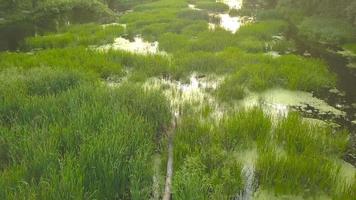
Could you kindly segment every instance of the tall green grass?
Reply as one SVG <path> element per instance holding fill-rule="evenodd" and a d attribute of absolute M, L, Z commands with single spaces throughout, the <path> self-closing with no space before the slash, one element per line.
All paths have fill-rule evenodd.
<path fill-rule="evenodd" d="M 173 71 L 174 67 L 173 67 L 169 57 L 160 55 L 141 55 L 123 51 L 110 50 L 106 52 L 92 49 L 87 49 L 83 47 L 76 47 L 74 48 L 52 49 L 30 53 L 0 53 L 0 63 L 1 69 L 16 67 L 26 69 L 38 67 L 45 67 L 57 69 L 68 69 L 84 71 L 96 75 L 101 78 L 115 77 L 116 76 L 120 77 L 125 75 L 124 69 L 127 68 L 139 72 L 144 73 L 146 77 L 167 75 L 169 71 Z"/>
<path fill-rule="evenodd" d="M 101 52 L 84 48 L 85 47 L 79 47 L 75 48 L 52 49 L 31 53 L 0 53 L 0 63 L 1 69 L 16 67 L 20 68 L 27 69 L 38 67 L 42 67 L 66 69 L 73 69 L 82 70 L 88 72 L 96 73 L 102 77 L 106 78 L 112 75 L 116 75 L 120 76 L 123 75 L 123 68 L 121 64 L 113 61 L 108 58 L 105 52 Z"/>
<path fill-rule="evenodd" d="M 242 167 L 245 163 L 243 152 L 257 147 L 258 156 L 255 162 L 255 183 L 258 190 L 270 190 L 278 196 L 291 194 L 307 198 L 325 195 L 337 199 L 352 199 L 354 183 L 349 184 L 341 178 L 341 165 L 334 160 L 341 158 L 345 150 L 348 140 L 347 134 L 342 132 L 335 133 L 328 128 L 305 121 L 297 114 L 293 113 L 279 121 L 275 121 L 259 108 L 254 108 L 250 110 L 241 110 L 225 114 L 219 122 L 213 122 L 204 114 L 190 110 L 189 106 L 184 110 L 184 114 L 179 124 L 174 141 L 174 167 L 176 171 L 173 181 L 174 197 L 180 199 L 219 199 L 234 198 L 244 187 L 245 181 L 242 175 Z"/>
<path fill-rule="evenodd" d="M 331 155 L 342 156 L 343 152 L 345 152 L 348 142 L 348 137 L 347 133 L 341 131 L 334 133 L 330 127 L 326 127 L 311 125 L 307 122 L 304 122 L 300 116 L 296 113 L 292 113 L 286 118 L 281 121 L 276 128 L 275 133 L 275 137 L 278 142 L 282 145 L 287 152 L 291 153 L 300 154 L 317 153 L 321 155 Z"/>
<path fill-rule="evenodd" d="M 26 38 L 24 43 L 23 48 L 27 50 L 36 49 L 60 48 L 69 47 L 82 46 L 97 45 L 101 45 L 113 42 L 115 38 L 119 37 L 123 35 L 125 31 L 124 27 L 120 25 L 111 25 L 89 24 L 85 24 L 81 25 L 73 25 L 66 27 L 62 28 L 58 33 L 52 33 L 46 34 L 42 36 L 37 36 Z"/>
<path fill-rule="evenodd" d="M 210 12 L 214 12 L 219 13 L 226 12 L 230 9 L 229 8 L 226 4 L 219 2 L 199 2 L 201 1 L 197 2 L 196 7 L 200 9 L 206 10 Z"/>
<path fill-rule="evenodd" d="M 272 36 L 282 34 L 280 33 L 285 33 L 288 29 L 288 23 L 282 20 L 263 20 L 265 21 L 260 21 L 255 23 L 249 24 L 246 25 L 241 27 L 236 34 L 241 37 L 244 36 L 256 37 L 256 38 L 264 40 L 270 40 Z"/>
<path fill-rule="evenodd" d="M 316 59 L 308 59 L 293 55 L 283 56 L 275 58 L 259 55 L 254 55 L 248 59 L 255 59 L 245 65 L 228 79 L 229 81 L 224 84 L 224 87 L 235 87 L 236 84 L 243 86 L 255 91 L 259 91 L 274 87 L 281 87 L 294 90 L 317 91 L 323 88 L 333 87 L 336 83 L 334 75 L 330 72 L 324 62 Z"/>
<path fill-rule="evenodd" d="M 265 150 L 260 152 L 257 164 L 259 182 L 261 188 L 270 189 L 278 195 L 285 194 L 302 194 L 305 196 L 312 196 L 317 197 L 323 193 L 332 194 L 337 191 L 333 191 L 339 172 L 339 167 L 332 162 L 324 158 L 316 156 L 309 156 L 292 154 L 285 157 L 277 157 L 275 152 L 269 152 Z"/>
<path fill-rule="evenodd" d="M 243 180 L 241 176 L 242 165 L 234 156 L 224 149 L 223 143 L 222 143 L 216 126 L 206 121 L 195 120 L 199 116 L 187 114 L 182 120 L 175 134 L 174 147 L 174 162 L 175 174 L 173 178 L 173 197 L 179 199 L 227 199 L 234 198 L 240 191 L 243 187 Z"/>
<path fill-rule="evenodd" d="M 144 90 L 138 85 L 123 85 L 115 89 L 102 86 L 94 79 L 88 79 L 87 74 L 68 70 L 54 70 L 47 68 L 34 68 L 26 70 L 12 70 L 10 80 L 7 72 L 1 72 L 0 80 L 1 84 L 0 113 L 0 156 L 1 160 L 0 185 L 0 196 L 4 199 L 16 199 L 20 198 L 41 199 L 148 199 L 151 195 L 153 170 L 151 166 L 152 156 L 159 146 L 162 131 L 170 121 L 169 103 L 158 91 Z M 46 87 L 45 91 L 37 90 Z"/>
<path fill-rule="evenodd" d="M 298 34 L 303 37 L 307 38 L 308 40 L 337 45 L 343 44 L 349 42 L 355 41 L 356 40 L 355 36 L 356 30 L 355 28 L 350 26 L 346 21 L 342 19 L 328 18 L 323 18 L 315 16 L 315 17 L 306 18 L 302 23 L 298 26 L 299 30 Z"/>
<path fill-rule="evenodd" d="M 356 54 L 356 44 L 355 44 L 349 43 L 351 44 L 346 44 L 342 47 L 345 48 L 345 49 L 350 51 L 355 54 Z"/>

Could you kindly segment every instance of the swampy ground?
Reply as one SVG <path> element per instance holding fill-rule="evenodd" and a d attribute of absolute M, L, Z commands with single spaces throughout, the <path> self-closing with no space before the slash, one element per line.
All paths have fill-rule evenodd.
<path fill-rule="evenodd" d="M 238 0 L 110 0 L 16 1 L 0 0 L 0 146 L 0 199 L 182 199 L 235 199 L 239 200 L 262 199 L 322 199 L 353 200 L 356 196 L 356 4 L 353 0 L 330 1 Z"/>

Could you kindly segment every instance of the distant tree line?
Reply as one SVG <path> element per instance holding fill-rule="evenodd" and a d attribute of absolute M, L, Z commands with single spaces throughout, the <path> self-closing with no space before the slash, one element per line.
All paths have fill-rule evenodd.
<path fill-rule="evenodd" d="M 356 0 L 244 0 L 244 6 L 248 8 L 256 7 L 256 5 L 266 9 L 271 9 L 275 8 L 277 9 L 286 15 L 286 17 L 297 18 L 297 16 L 292 15 L 307 16 L 322 16 L 338 18 L 342 18 L 350 22 L 351 24 L 356 25 Z"/>
<path fill-rule="evenodd" d="M 118 14 L 123 11 L 130 9 L 134 6 L 149 0 L 0 0 L 0 50 L 15 50 L 22 39 L 28 35 L 39 34 L 48 31 L 58 30 L 58 28 L 64 25 L 69 24 L 92 22 L 107 23 L 117 20 Z"/>

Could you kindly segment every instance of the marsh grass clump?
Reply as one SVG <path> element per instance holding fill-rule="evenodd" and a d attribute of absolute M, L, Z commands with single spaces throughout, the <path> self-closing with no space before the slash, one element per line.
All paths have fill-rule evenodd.
<path fill-rule="evenodd" d="M 227 64 L 223 59 L 223 58 L 219 56 L 215 53 L 200 51 L 195 51 L 197 52 L 189 53 L 180 53 L 176 55 L 175 64 L 187 72 L 195 72 L 193 71 L 204 73 L 222 73 L 227 70 Z"/>
<path fill-rule="evenodd" d="M 354 27 L 351 26 L 346 22 L 342 19 L 328 18 L 323 18 L 315 16 L 316 17 L 310 17 L 305 19 L 299 26 L 299 30 L 298 34 L 303 37 L 307 38 L 308 40 L 317 41 L 323 43 L 327 43 L 337 45 L 342 44 L 356 40 L 355 35 L 356 31 Z"/>
<path fill-rule="evenodd" d="M 222 83 L 217 89 L 215 92 L 215 94 L 218 98 L 220 100 L 223 102 L 232 102 L 244 98 L 246 94 L 245 88 L 237 83 L 235 79 L 227 78 Z"/>
<path fill-rule="evenodd" d="M 87 74 L 74 70 L 53 69 L 44 67 L 38 68 L 32 68 L 29 70 L 22 70 L 15 68 L 3 70 L 1 74 L 2 91 L 6 91 L 5 87 L 10 87 L 11 84 L 18 88 L 19 93 L 22 93 L 33 96 L 34 95 L 41 95 L 39 96 L 48 95 L 53 95 L 67 90 L 75 87 L 84 82 L 92 79 L 91 75 L 87 73 Z M 10 79 L 7 77 L 11 75 L 16 76 Z"/>
<path fill-rule="evenodd" d="M 206 2 L 202 1 L 204 2 L 197 2 L 196 7 L 200 8 L 201 9 L 206 10 L 210 12 L 220 13 L 225 12 L 227 12 L 229 10 L 229 6 L 223 3 L 219 2 Z"/>
<path fill-rule="evenodd" d="M 342 131 L 334 133 L 330 127 L 319 126 L 315 125 L 311 125 L 310 123 L 303 121 L 299 115 L 295 113 L 290 113 L 288 117 L 282 120 L 278 125 L 275 131 L 275 137 L 278 142 L 282 145 L 287 152 L 297 154 L 310 154 L 329 155 L 334 155 L 337 157 L 342 156 L 343 152 L 345 152 L 348 142 L 348 137 L 347 133 Z"/>
<path fill-rule="evenodd" d="M 241 11 L 236 9 L 232 9 L 229 11 L 229 15 L 232 17 L 235 17 L 240 15 Z"/>
<path fill-rule="evenodd" d="M 208 21 L 209 20 L 209 16 L 207 12 L 205 11 L 195 10 L 188 9 L 180 11 L 177 15 L 177 17 L 183 19 L 197 20 L 201 20 Z"/>
<path fill-rule="evenodd" d="M 0 196 L 6 199 L 16 199 L 20 197 L 31 196 L 37 199 L 81 198 L 87 197 L 103 199 L 108 198 L 122 198 L 147 199 L 151 196 L 153 171 L 150 164 L 154 153 L 159 147 L 162 130 L 170 121 L 171 116 L 168 102 L 159 91 L 144 90 L 138 85 L 122 85 L 116 89 L 103 86 L 92 80 L 88 81 L 82 80 L 73 85 L 72 71 L 46 68 L 40 69 L 33 69 L 13 71 L 11 81 L 4 78 L 7 72 L 1 72 L 1 95 L 5 98 L 0 98 L 0 153 L 2 162 L 0 180 Z M 49 87 L 49 91 L 41 91 L 31 92 L 34 88 Z M 88 74 L 82 74 L 85 80 Z M 54 86 L 61 86 L 60 91 Z"/>
<path fill-rule="evenodd" d="M 336 160 L 340 158 L 345 151 L 348 140 L 347 132 L 334 132 L 330 128 L 304 121 L 297 113 L 291 113 L 281 120 L 275 121 L 260 108 L 253 108 L 248 110 L 240 110 L 233 113 L 226 113 L 220 122 L 209 122 L 206 114 L 190 112 L 186 112 L 179 124 L 174 141 L 175 148 L 174 159 L 176 172 L 174 178 L 173 186 L 175 196 L 180 199 L 190 198 L 196 196 L 202 199 L 222 199 L 235 197 L 244 188 L 245 180 L 241 177 L 243 160 L 235 160 L 241 152 L 252 147 L 257 147 L 257 159 L 254 163 L 258 190 L 268 190 L 277 195 L 293 195 L 307 197 L 317 197 L 321 195 L 326 195 L 338 199 L 351 199 L 353 184 L 341 179 L 341 166 Z M 234 177 L 233 180 L 223 178 L 225 177 Z"/>
<path fill-rule="evenodd" d="M 185 35 L 178 34 L 172 33 L 165 33 L 159 37 L 159 43 L 160 49 L 164 50 L 164 51 L 176 53 L 174 52 L 180 52 L 189 51 L 190 44 L 191 42 L 189 37 Z"/>
<path fill-rule="evenodd" d="M 350 51 L 355 54 L 356 54 L 356 44 L 350 43 L 348 44 L 346 44 L 342 47 L 345 49 Z"/>
<path fill-rule="evenodd" d="M 279 52 L 283 54 L 283 53 L 287 53 L 295 51 L 296 47 L 296 46 L 295 42 L 291 40 L 287 40 L 284 38 L 282 39 L 274 40 L 266 43 L 267 47 L 268 45 L 267 49 L 268 51 L 268 48 L 273 51 L 275 51 Z"/>
<path fill-rule="evenodd" d="M 248 52 L 253 53 L 257 53 L 264 52 L 266 47 L 266 42 L 259 39 L 255 37 L 244 37 L 243 39 L 239 40 L 239 41 L 236 46 Z"/>
<path fill-rule="evenodd" d="M 267 41 L 273 38 L 271 36 L 278 35 L 281 33 L 285 33 L 288 29 L 288 25 L 285 21 L 281 20 L 263 20 L 265 21 L 260 21 L 252 24 L 248 24 L 244 26 L 241 27 L 236 34 L 237 36 L 242 37 L 244 36 L 255 37 L 259 39 Z"/>
<path fill-rule="evenodd" d="M 45 67 L 52 68 L 84 70 L 91 72 L 97 73 L 101 78 L 106 78 L 112 75 L 116 75 L 120 76 L 123 75 L 123 70 L 122 65 L 111 60 L 107 57 L 105 52 L 101 52 L 94 50 L 87 49 L 83 47 L 78 47 L 74 48 L 52 49 L 30 53 L 0 53 L 0 61 L 2 69 L 14 67 L 22 68 L 27 69 L 38 67 Z"/>
<path fill-rule="evenodd" d="M 320 90 L 320 89 L 334 86 L 336 83 L 334 75 L 330 72 L 324 62 L 316 59 L 309 59 L 298 56 L 290 55 L 282 56 L 278 58 L 274 58 L 262 55 L 255 55 L 250 58 L 255 57 L 255 61 L 247 64 L 230 77 L 234 80 L 233 83 L 238 83 L 245 86 L 250 89 L 256 91 L 261 91 L 273 87 L 280 87 L 297 90 L 310 91 Z"/>
<path fill-rule="evenodd" d="M 83 46 L 96 45 L 101 45 L 111 43 L 115 40 L 114 39 L 123 35 L 125 31 L 124 27 L 118 24 L 107 25 L 93 24 L 84 24 L 82 25 L 73 25 L 63 28 L 56 33 L 52 33 L 46 34 L 42 36 L 37 36 L 26 38 L 24 43 L 23 48 L 27 50 L 36 49 L 60 48 L 69 47 Z"/>
<path fill-rule="evenodd" d="M 217 28 L 213 31 L 208 31 L 200 33 L 197 38 L 192 45 L 192 51 L 200 51 L 217 52 L 222 51 L 226 48 L 231 47 L 235 47 L 238 42 L 238 38 L 234 37 L 235 36 L 231 33 L 227 31 L 220 28 Z"/>
<path fill-rule="evenodd" d="M 222 139 L 224 142 L 224 146 L 228 149 L 233 149 L 246 148 L 250 145 L 262 141 L 269 140 L 272 124 L 270 117 L 264 113 L 261 109 L 257 108 L 253 108 L 252 110 L 243 111 L 239 111 L 228 116 L 223 120 L 222 124 L 223 130 Z"/>
<path fill-rule="evenodd" d="M 34 68 L 39 66 L 57 69 L 85 70 L 86 72 L 91 73 L 101 78 L 106 79 L 110 77 L 120 77 L 125 75 L 124 68 L 128 68 L 136 71 L 145 73 L 146 77 L 157 76 L 162 76 L 166 75 L 173 70 L 172 64 L 169 57 L 160 55 L 141 55 L 123 51 L 110 50 L 108 51 L 103 51 L 92 49 L 87 49 L 83 47 L 78 47 L 74 48 L 52 49 L 30 53 L 4 53 L 0 54 L 0 62 L 2 69 L 16 67 L 26 69 Z"/>
<path fill-rule="evenodd" d="M 195 120 L 200 117 L 192 111 L 183 117 L 175 134 L 175 138 L 174 143 L 175 147 L 174 156 L 174 167 L 176 170 L 173 180 L 173 189 L 175 198 L 182 199 L 192 198 L 207 199 L 223 199 L 235 197 L 243 187 L 243 180 L 241 176 L 242 164 L 228 151 L 224 149 L 224 144 L 220 135 L 217 124 L 206 122 L 202 120 Z"/>
<path fill-rule="evenodd" d="M 278 157 L 274 151 L 270 151 L 268 152 L 264 150 L 259 156 L 257 163 L 257 171 L 260 187 L 274 191 L 277 195 L 288 194 L 302 194 L 305 196 L 318 196 L 322 193 L 333 194 L 335 185 L 340 168 L 332 162 L 322 157 L 299 155 L 292 154 L 285 157 Z"/>

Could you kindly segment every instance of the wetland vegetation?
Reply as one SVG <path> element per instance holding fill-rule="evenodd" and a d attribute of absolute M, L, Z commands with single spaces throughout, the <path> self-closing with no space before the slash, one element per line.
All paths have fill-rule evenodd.
<path fill-rule="evenodd" d="M 356 61 L 356 3 L 352 0 L 329 1 L 287 0 L 44 0 L 0 0 L 0 199 L 182 199 L 235 199 L 239 200 L 262 199 L 322 199 L 353 200 L 356 196 L 356 72 L 352 67 Z"/>

